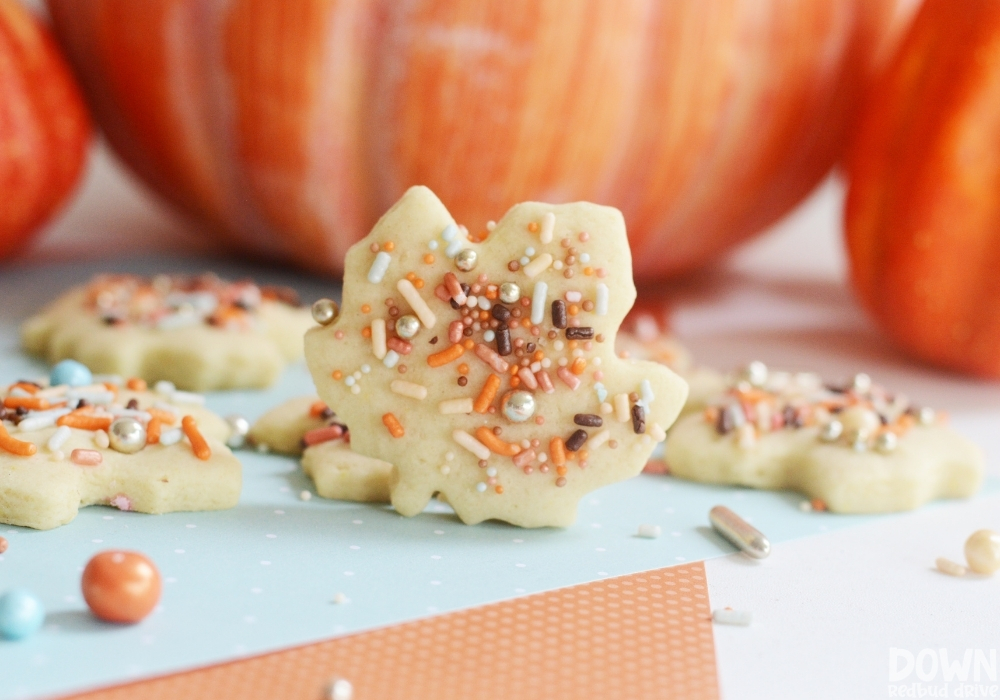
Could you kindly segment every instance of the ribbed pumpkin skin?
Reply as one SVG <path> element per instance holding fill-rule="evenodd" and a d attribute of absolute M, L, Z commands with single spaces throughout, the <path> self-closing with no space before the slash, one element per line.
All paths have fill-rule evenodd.
<path fill-rule="evenodd" d="M 0 0 L 0 261 L 23 250 L 40 224 L 48 219 L 65 200 L 80 177 L 92 132 L 84 103 L 70 70 L 50 33 L 15 0 Z"/>
<path fill-rule="evenodd" d="M 119 154 L 156 190 L 223 233 L 240 249 L 327 272 L 340 272 L 345 250 L 412 184 L 427 184 L 474 233 L 519 200 L 590 200 L 620 207 L 628 223 L 639 278 L 665 277 L 702 265 L 780 216 L 810 190 L 840 156 L 858 98 L 894 17 L 895 0 L 390 0 L 49 0 L 55 26 L 86 88 L 92 109 Z"/>
<path fill-rule="evenodd" d="M 991 0 L 926 0 L 894 60 L 878 80 L 862 117 L 848 158 L 849 192 L 846 205 L 846 229 L 855 290 L 879 324 L 910 354 L 937 365 L 984 377 L 1000 378 L 1000 4 Z"/>

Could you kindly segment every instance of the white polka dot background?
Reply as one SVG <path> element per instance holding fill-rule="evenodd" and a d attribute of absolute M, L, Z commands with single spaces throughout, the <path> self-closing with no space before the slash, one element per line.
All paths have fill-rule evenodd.
<path fill-rule="evenodd" d="M 744 516 L 776 542 L 861 523 L 871 519 L 801 512 L 799 496 L 691 484 L 663 476 L 644 476 L 599 490 L 581 500 L 577 524 L 567 529 L 522 530 L 501 523 L 463 526 L 443 504 L 432 504 L 424 514 L 407 520 L 387 506 L 342 503 L 300 496 L 313 490 L 294 459 L 243 450 L 244 484 L 239 506 L 229 511 L 152 516 L 97 507 L 84 508 L 71 524 L 46 532 L 0 526 L 10 548 L 0 557 L 0 588 L 26 587 L 40 597 L 49 611 L 43 631 L 23 643 L 0 642 L 0 699 L 62 692 L 218 662 L 551 589 L 713 557 L 734 551 L 708 528 L 707 510 L 721 502 Z M 95 620 L 80 597 L 79 574 L 91 555 L 106 549 L 139 550 L 154 560 L 164 579 L 161 604 L 139 625 L 120 627 Z M 0 319 L 0 382 L 44 374 L 45 368 L 17 351 L 16 321 L 61 290 L 42 288 L 29 271 L 4 273 L 0 295 L 18 300 Z M 266 391 L 211 393 L 206 404 L 220 414 L 241 413 L 251 420 L 286 398 L 312 392 L 305 366 L 290 367 L 278 386 Z M 660 537 L 641 537 L 636 533 L 641 524 L 661 527 Z M 75 268 L 61 283 L 85 279 L 93 270 Z M 248 273 L 244 270 L 219 270 L 232 277 Z M 314 285 L 315 296 L 331 292 Z"/>

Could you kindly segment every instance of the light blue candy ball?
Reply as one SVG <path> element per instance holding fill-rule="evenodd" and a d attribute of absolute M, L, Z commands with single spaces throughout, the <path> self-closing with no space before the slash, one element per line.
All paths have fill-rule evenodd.
<path fill-rule="evenodd" d="M 93 376 L 90 370 L 83 364 L 74 360 L 66 359 L 56 364 L 52 369 L 50 376 L 50 385 L 56 386 L 65 384 L 74 387 L 89 385 L 93 383 Z"/>
<path fill-rule="evenodd" d="M 0 636 L 13 640 L 25 638 L 36 632 L 43 624 L 45 616 L 44 606 L 38 598 L 28 591 L 23 589 L 12 589 L 0 596 Z"/>

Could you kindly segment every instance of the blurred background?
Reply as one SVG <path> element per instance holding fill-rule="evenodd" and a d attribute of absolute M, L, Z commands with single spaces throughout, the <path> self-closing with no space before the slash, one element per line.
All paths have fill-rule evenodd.
<path fill-rule="evenodd" d="M 668 312 L 728 280 L 787 279 L 782 294 L 805 301 L 826 295 L 874 322 L 873 342 L 932 366 L 985 378 L 1000 377 L 1000 287 L 993 274 L 1000 262 L 1000 98 L 1000 5 L 984 0 L 771 0 L 659 1 L 309 0 L 290 4 L 251 0 L 52 0 L 27 3 L 0 0 L 0 272 L 48 262 L 159 256 L 240 259 L 338 280 L 345 252 L 411 184 L 428 184 L 474 235 L 516 202 L 588 200 L 619 207 L 625 215 L 643 300 Z"/>

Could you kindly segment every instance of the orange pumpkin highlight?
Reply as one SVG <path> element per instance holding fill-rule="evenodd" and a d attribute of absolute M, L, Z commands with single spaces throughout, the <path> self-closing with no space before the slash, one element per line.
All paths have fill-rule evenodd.
<path fill-rule="evenodd" d="M 63 203 L 80 177 L 91 135 L 90 122 L 81 96 L 68 67 L 51 35 L 44 26 L 15 0 L 0 0 L 0 261 L 13 255 L 25 247 L 33 234 Z"/>
<path fill-rule="evenodd" d="M 515 202 L 589 200 L 620 207 L 628 220 L 637 277 L 651 279 L 699 267 L 779 217 L 809 191 L 841 155 L 845 134 L 873 64 L 882 55 L 896 9 L 894 0 L 426 0 L 404 4 L 385 0 L 308 0 L 286 3 L 269 0 L 49 0 L 55 25 L 83 81 L 92 107 L 117 152 L 156 190 L 224 235 L 239 251 L 297 262 L 316 271 L 341 272 L 344 253 L 411 184 L 427 184 L 471 231 L 480 231 Z"/>
<path fill-rule="evenodd" d="M 846 205 L 846 226 L 854 286 L 860 298 L 884 330 L 910 354 L 937 365 L 985 377 L 1000 378 L 1000 179 L 1000 4 L 989 0 L 927 0 L 895 58 L 878 81 L 861 120 L 848 161 L 850 187 Z"/>

